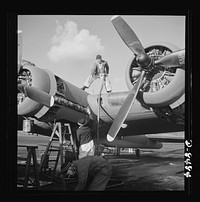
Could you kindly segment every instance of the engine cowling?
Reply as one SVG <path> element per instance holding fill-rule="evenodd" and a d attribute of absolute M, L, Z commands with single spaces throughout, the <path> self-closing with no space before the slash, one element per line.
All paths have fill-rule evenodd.
<path fill-rule="evenodd" d="M 185 70 L 183 66 L 179 68 L 163 68 L 163 71 L 159 70 L 155 70 L 152 74 L 151 80 L 145 80 L 137 97 L 138 100 L 145 106 L 152 109 L 157 115 L 159 117 L 168 121 L 173 121 L 183 124 L 184 122 L 185 96 Z M 157 60 L 165 55 L 169 54 L 172 52 L 179 50 L 179 48 L 174 45 L 164 42 L 154 43 L 150 44 L 145 47 L 145 52 L 150 56 Z M 126 72 L 126 81 L 128 89 L 132 89 L 138 78 L 141 72 L 140 68 L 135 60 L 135 55 L 130 60 L 127 67 Z"/>
<path fill-rule="evenodd" d="M 35 87 L 43 91 L 52 95 L 54 95 L 57 89 L 56 88 L 56 81 L 54 76 L 50 71 L 41 69 L 36 67 L 32 65 L 24 65 L 22 72 L 18 78 L 20 83 Z M 24 95 L 23 93 L 18 93 L 18 115 L 22 115 L 31 116 L 35 115 L 38 116 L 38 118 L 39 118 L 46 113 L 49 109 L 41 104 L 32 100 Z M 41 111 L 41 110 L 43 111 L 41 115 Z M 38 115 L 36 115 L 39 112 L 40 112 Z"/>
<path fill-rule="evenodd" d="M 50 122 L 54 120 L 68 120 L 73 122 L 77 122 L 78 118 L 84 113 L 82 109 L 86 109 L 88 105 L 87 98 L 88 93 L 75 86 L 55 75 L 50 71 L 46 69 L 41 69 L 35 66 L 29 62 L 26 62 L 23 66 L 19 73 L 18 78 L 18 84 L 20 84 L 35 88 L 42 92 L 46 93 L 52 96 L 54 96 L 55 104 L 50 107 L 46 106 L 39 102 L 35 101 L 28 97 L 26 93 L 25 93 L 19 89 L 18 90 L 17 98 L 18 102 L 18 115 L 26 117 L 33 117 L 37 119 L 37 121 Z M 41 95 L 37 95 L 38 97 Z"/>

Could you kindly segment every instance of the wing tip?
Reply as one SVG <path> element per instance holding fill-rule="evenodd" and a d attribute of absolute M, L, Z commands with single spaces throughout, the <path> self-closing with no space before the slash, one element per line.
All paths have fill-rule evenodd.
<path fill-rule="evenodd" d="M 107 135 L 107 139 L 110 143 L 111 142 L 115 139 L 113 137 L 108 134 Z"/>

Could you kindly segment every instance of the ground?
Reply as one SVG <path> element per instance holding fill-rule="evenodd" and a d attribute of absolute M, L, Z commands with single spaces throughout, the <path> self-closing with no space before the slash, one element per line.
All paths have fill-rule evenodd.
<path fill-rule="evenodd" d="M 161 190 L 161 191 L 172 190 L 184 190 L 184 161 L 183 144 L 173 144 L 165 143 L 163 149 L 157 150 L 141 150 L 141 156 L 137 157 L 133 154 L 122 154 L 119 156 L 115 156 L 109 157 L 109 161 L 113 164 L 114 169 L 113 176 L 114 178 L 123 180 L 124 182 L 123 186 L 117 187 L 114 189 L 121 190 L 150 191 Z"/>
<path fill-rule="evenodd" d="M 113 167 L 113 172 L 112 177 L 107 187 L 106 191 L 130 191 L 134 192 L 143 191 L 179 191 L 183 192 L 188 188 L 185 187 L 184 166 L 184 143 L 164 143 L 163 148 L 159 149 L 142 149 L 139 157 L 136 156 L 135 152 L 129 153 L 128 148 L 121 151 L 120 155 L 106 154 L 105 152 L 105 156 L 112 165 Z M 39 146 L 37 152 L 37 159 L 39 163 L 42 154 L 49 139 L 48 137 L 34 136 L 34 138 L 30 136 L 24 136 L 20 133 L 20 138 L 18 138 L 18 144 L 23 144 L 23 142 L 29 140 L 31 137 L 31 143 L 35 144 L 39 142 Z M 63 187 L 61 181 L 56 181 L 52 182 L 47 178 L 41 177 L 41 189 L 43 190 L 52 191 L 56 190 L 63 191 Z M 73 190 L 77 182 L 73 180 L 66 184 L 65 192 L 68 191 L 73 191 Z M 26 157 L 26 150 L 18 150 L 18 157 Z M 18 167 L 19 176 L 23 176 L 23 168 Z"/>

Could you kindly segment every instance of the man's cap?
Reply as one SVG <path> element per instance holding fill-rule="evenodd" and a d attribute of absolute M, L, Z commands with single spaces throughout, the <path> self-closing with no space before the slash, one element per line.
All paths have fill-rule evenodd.
<path fill-rule="evenodd" d="M 82 117 L 78 120 L 78 124 L 82 125 L 86 125 L 89 121 L 89 117 L 88 116 L 84 116 Z"/>
<path fill-rule="evenodd" d="M 96 58 L 97 59 L 102 59 L 102 56 L 101 55 L 97 55 Z"/>

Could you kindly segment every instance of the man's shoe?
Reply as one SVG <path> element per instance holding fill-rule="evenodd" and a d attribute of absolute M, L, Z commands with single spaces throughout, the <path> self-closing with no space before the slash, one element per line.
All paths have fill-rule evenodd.
<path fill-rule="evenodd" d="M 107 93 L 111 93 L 111 89 L 110 91 L 107 91 Z"/>

